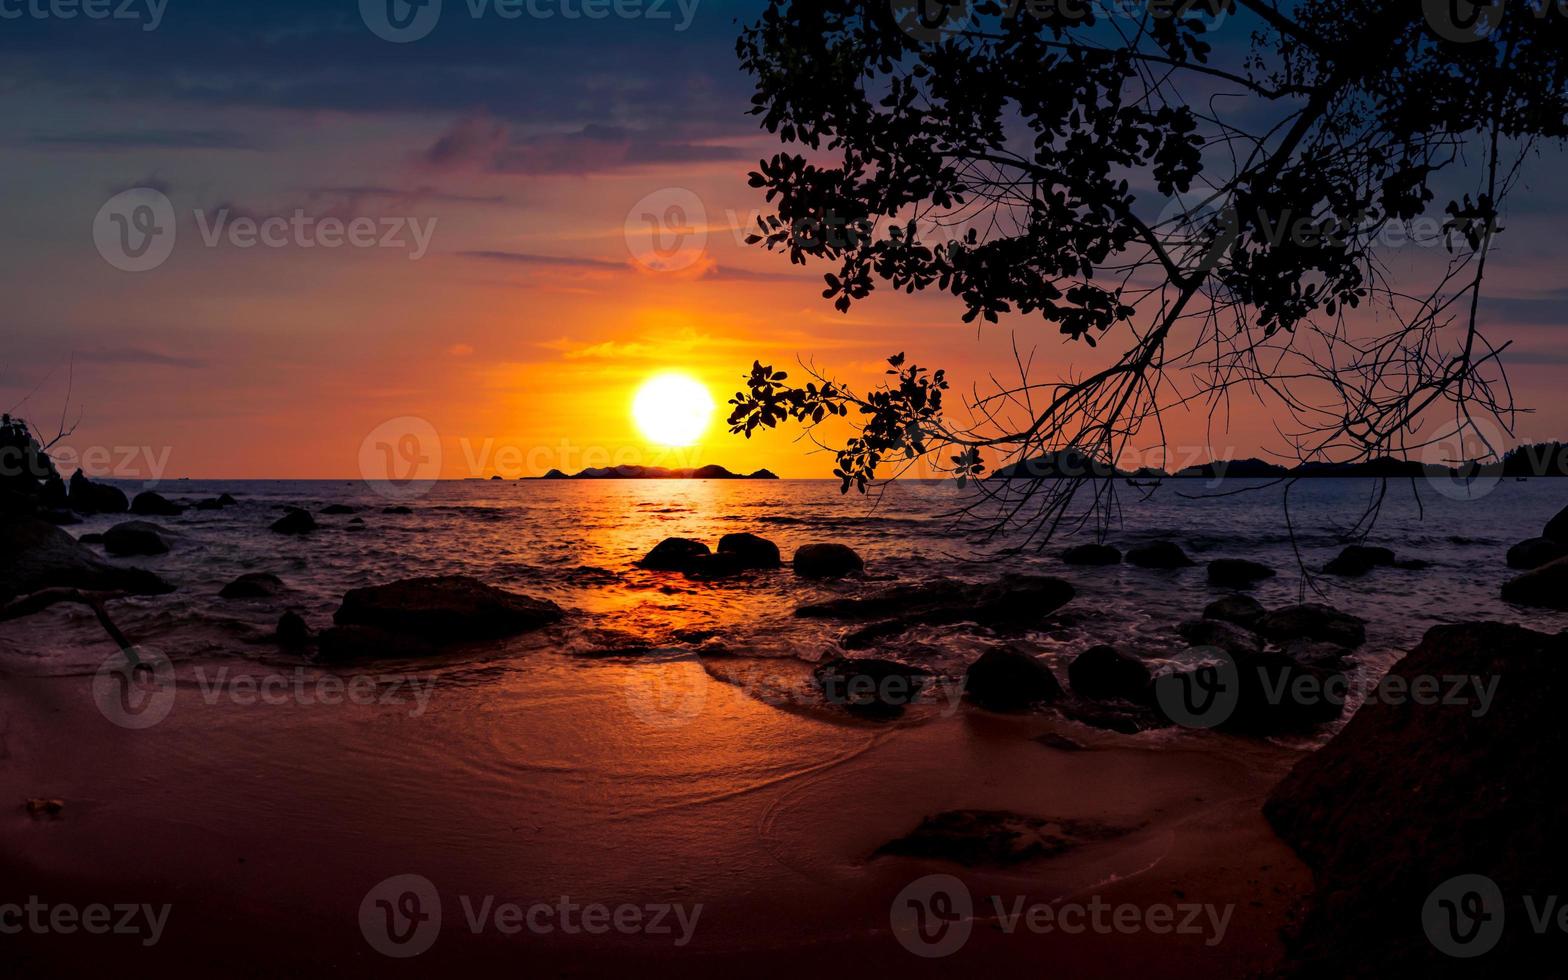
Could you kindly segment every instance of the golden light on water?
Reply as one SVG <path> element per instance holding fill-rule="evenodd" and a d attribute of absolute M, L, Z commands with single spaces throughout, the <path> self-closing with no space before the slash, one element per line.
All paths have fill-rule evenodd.
<path fill-rule="evenodd" d="M 695 444 L 707 430 L 713 418 L 715 403 L 708 389 L 693 377 L 679 372 L 668 372 L 652 377 L 641 385 L 633 400 L 632 417 L 640 432 L 650 441 L 669 447 L 684 447 Z"/>

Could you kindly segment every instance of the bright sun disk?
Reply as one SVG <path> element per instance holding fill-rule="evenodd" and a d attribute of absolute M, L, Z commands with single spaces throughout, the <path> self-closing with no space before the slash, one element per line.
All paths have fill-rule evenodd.
<path fill-rule="evenodd" d="M 632 414 L 637 427 L 649 441 L 673 447 L 689 446 L 695 443 L 708 428 L 716 406 L 707 388 L 693 377 L 673 371 L 652 377 L 639 388 L 633 401 Z"/>

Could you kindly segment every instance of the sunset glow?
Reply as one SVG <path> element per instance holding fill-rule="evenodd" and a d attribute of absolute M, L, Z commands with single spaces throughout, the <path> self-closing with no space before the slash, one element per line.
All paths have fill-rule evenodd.
<path fill-rule="evenodd" d="M 633 418 L 640 432 L 652 442 L 668 447 L 683 447 L 693 445 L 709 427 L 715 408 L 713 398 L 706 387 L 688 375 L 673 372 L 656 376 L 643 384 L 634 398 L 632 409 Z"/>

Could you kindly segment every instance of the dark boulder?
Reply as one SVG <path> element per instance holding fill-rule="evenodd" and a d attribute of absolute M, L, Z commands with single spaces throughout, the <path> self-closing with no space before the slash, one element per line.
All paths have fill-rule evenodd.
<path fill-rule="evenodd" d="M 174 591 L 174 587 L 147 570 L 112 565 L 59 528 L 35 518 L 18 518 L 0 522 L 0 601 L 52 587 L 75 588 L 90 591 L 121 591 L 136 594 L 158 595 Z"/>
<path fill-rule="evenodd" d="M 154 491 L 145 491 L 136 495 L 130 506 L 130 512 L 139 516 L 178 516 L 184 512 L 185 507 L 170 501 Z"/>
<path fill-rule="evenodd" d="M 124 492 L 115 487 L 100 483 L 93 483 L 78 469 L 69 480 L 68 503 L 71 510 L 83 514 L 111 514 L 124 513 L 129 510 L 129 502 Z"/>
<path fill-rule="evenodd" d="M 1139 702 L 1147 700 L 1152 677 L 1146 665 L 1136 657 L 1108 645 L 1099 645 L 1086 650 L 1072 661 L 1068 669 L 1068 678 L 1073 691 L 1083 697 L 1098 700 L 1117 699 Z"/>
<path fill-rule="evenodd" d="M 742 532 L 724 535 L 720 540 L 717 553 L 721 556 L 729 556 L 743 568 L 754 569 L 778 568 L 782 564 L 780 550 L 774 542 L 756 535 Z"/>
<path fill-rule="evenodd" d="M 1061 554 L 1061 559 L 1065 564 L 1077 566 L 1106 566 L 1120 564 L 1123 556 L 1119 549 L 1103 544 L 1088 543 L 1069 548 Z"/>
<path fill-rule="evenodd" d="M 348 591 L 333 618 L 338 626 L 363 626 L 414 637 L 426 642 L 441 643 L 500 638 L 540 628 L 561 619 L 563 612 L 555 603 L 497 589 L 464 575 L 408 579 L 384 585 Z"/>
<path fill-rule="evenodd" d="M 1376 567 L 1389 567 L 1395 564 L 1395 554 L 1388 548 L 1352 545 L 1343 549 L 1341 553 L 1328 563 L 1324 570 L 1328 574 L 1347 577 L 1358 577 L 1366 574 Z"/>
<path fill-rule="evenodd" d="M 1251 588 L 1258 582 L 1276 575 L 1273 569 L 1259 563 L 1243 559 L 1224 558 L 1211 561 L 1208 566 L 1208 579 L 1211 584 L 1222 588 L 1244 589 Z"/>
<path fill-rule="evenodd" d="M 1379 689 L 1411 693 L 1369 700 L 1328 744 L 1303 757 L 1269 795 L 1263 815 L 1313 871 L 1317 892 L 1286 947 L 1293 976 L 1465 975 L 1533 976 L 1561 965 L 1562 933 L 1533 929 L 1527 904 L 1562 893 L 1562 870 L 1568 867 L 1568 797 L 1556 777 L 1568 752 L 1568 728 L 1560 722 L 1568 687 L 1568 634 L 1548 635 L 1496 622 L 1433 627 L 1415 649 L 1393 666 Z M 1481 875 L 1492 895 L 1471 892 L 1453 879 Z M 1414 697 L 1418 685 L 1439 679 L 1436 696 Z M 1443 678 L 1474 678 L 1480 682 L 1455 692 Z M 1453 959 L 1444 946 L 1476 957 Z M 1506 900 L 1506 911 L 1491 904 L 1497 897 Z"/>
<path fill-rule="evenodd" d="M 1207 619 L 1219 620 L 1235 624 L 1248 629 L 1254 629 L 1266 613 L 1266 609 L 1261 603 L 1249 596 L 1238 594 L 1230 594 L 1215 600 L 1204 608 L 1203 617 Z"/>
<path fill-rule="evenodd" d="M 1286 607 L 1266 613 L 1258 623 L 1257 629 L 1266 638 L 1277 643 L 1303 638 L 1329 642 L 1354 650 L 1366 642 L 1365 621 L 1322 604 L 1308 603 Z"/>
<path fill-rule="evenodd" d="M 1309 666 L 1334 671 L 1343 670 L 1348 666 L 1351 651 L 1340 645 L 1319 640 L 1305 639 L 1288 640 L 1283 646 L 1282 652 L 1297 662 Z"/>
<path fill-rule="evenodd" d="M 1568 508 L 1564 508 L 1549 521 L 1543 530 L 1542 536 L 1553 541 L 1563 544 L 1568 546 Z"/>
<path fill-rule="evenodd" d="M 81 519 L 72 512 L 66 509 L 50 509 L 43 511 L 39 514 L 43 519 L 56 526 L 72 526 L 83 523 Z"/>
<path fill-rule="evenodd" d="M 1521 605 L 1559 610 L 1568 610 L 1568 558 L 1562 558 L 1545 564 L 1511 579 L 1503 585 L 1501 595 L 1504 600 Z"/>
<path fill-rule="evenodd" d="M 1128 833 L 1130 829 L 1086 820 L 1035 817 L 1008 811 L 974 810 L 951 810 L 927 817 L 909 834 L 882 845 L 876 853 L 930 860 L 950 861 L 967 867 L 1008 867 L 1029 861 L 1051 858 L 1086 845 L 1110 840 Z"/>
<path fill-rule="evenodd" d="M 1028 651 L 1017 647 L 1007 646 L 988 649 L 968 667 L 965 676 L 965 694 L 972 702 L 989 709 L 1004 711 L 1024 710 L 1035 704 L 1054 701 L 1061 695 L 1061 686 L 1049 668 Z"/>
<path fill-rule="evenodd" d="M 81 535 L 78 541 L 84 545 L 102 545 L 104 542 L 105 534 L 95 532 Z"/>
<path fill-rule="evenodd" d="M 219 504 L 226 507 L 235 505 L 239 502 L 230 494 L 226 492 L 219 495 L 217 499 Z"/>
<path fill-rule="evenodd" d="M 874 716 L 895 716 L 916 699 L 931 679 L 930 671 L 889 660 L 873 659 L 834 658 L 813 669 L 813 678 L 828 702 L 856 713 Z"/>
<path fill-rule="evenodd" d="M 274 574 L 262 572 L 245 573 L 220 589 L 220 597 L 227 599 L 269 598 L 280 594 L 284 588 L 283 582 Z"/>
<path fill-rule="evenodd" d="M 275 640 L 282 646 L 289 648 L 298 648 L 306 646 L 311 638 L 311 631 L 302 616 L 292 611 L 287 611 L 280 616 L 275 633 Z"/>
<path fill-rule="evenodd" d="M 206 498 L 197 501 L 193 506 L 195 510 L 203 512 L 221 510 L 225 506 L 219 498 Z"/>
<path fill-rule="evenodd" d="M 895 615 L 912 610 L 949 603 L 959 591 L 973 586 L 950 579 L 939 579 L 928 582 L 890 586 L 859 597 L 840 598 L 799 606 L 793 615 L 804 618 L 863 620 Z"/>
<path fill-rule="evenodd" d="M 337 503 L 325 506 L 321 510 L 322 515 L 350 515 L 356 513 L 357 508 L 348 505 Z"/>
<path fill-rule="evenodd" d="M 840 643 L 846 649 L 862 649 L 919 625 L 943 626 L 969 622 L 996 630 L 1016 630 L 1037 627 L 1045 617 L 1075 597 L 1072 585 L 1052 576 L 1006 575 L 993 583 L 977 584 L 943 581 L 883 590 L 862 599 L 844 599 L 798 609 L 797 615 L 820 618 L 867 619 L 889 617 L 843 636 Z"/>
<path fill-rule="evenodd" d="M 845 545 L 834 543 L 814 543 L 802 546 L 795 551 L 792 561 L 793 569 L 797 575 L 813 578 L 836 578 L 862 571 L 865 563 L 856 552 Z"/>
<path fill-rule="evenodd" d="M 317 658 L 323 662 L 336 663 L 375 659 L 416 659 L 437 656 L 441 648 L 431 641 L 399 631 L 359 625 L 340 626 L 326 628 L 318 635 Z"/>
<path fill-rule="evenodd" d="M 1257 736 L 1268 736 L 1304 733 L 1341 716 L 1347 681 L 1343 674 L 1300 663 L 1285 654 L 1272 651 L 1224 655 L 1218 663 L 1162 676 L 1153 683 L 1156 705 L 1173 723 Z"/>
<path fill-rule="evenodd" d="M 1264 645 L 1261 637 L 1250 630 L 1227 621 L 1208 618 L 1184 622 L 1178 626 L 1178 634 L 1191 645 L 1216 647 L 1237 656 L 1260 652 Z"/>
<path fill-rule="evenodd" d="M 637 564 L 643 568 L 656 571 L 685 571 L 712 554 L 706 543 L 689 539 L 676 537 L 663 540 L 645 555 Z"/>
<path fill-rule="evenodd" d="M 1195 564 L 1177 544 L 1167 541 L 1158 541 L 1130 549 L 1126 555 L 1126 561 L 1138 567 L 1154 569 L 1171 569 L 1189 567 Z"/>
<path fill-rule="evenodd" d="M 311 533 L 319 527 L 313 517 L 307 511 L 296 509 L 290 509 L 284 516 L 273 523 L 270 527 L 273 532 L 289 535 L 301 535 Z"/>
<path fill-rule="evenodd" d="M 382 513 L 388 515 L 410 515 L 414 513 L 413 509 L 407 506 L 401 505 L 383 507 Z"/>
<path fill-rule="evenodd" d="M 131 521 L 115 525 L 104 533 L 104 547 L 107 553 L 117 556 L 149 556 L 165 554 L 170 550 L 169 542 L 164 536 L 164 529 L 152 523 L 140 521 Z"/>
<path fill-rule="evenodd" d="M 1523 570 L 1530 570 L 1568 556 L 1568 544 L 1542 537 L 1522 541 L 1510 548 L 1506 557 L 1507 566 L 1512 569 Z"/>

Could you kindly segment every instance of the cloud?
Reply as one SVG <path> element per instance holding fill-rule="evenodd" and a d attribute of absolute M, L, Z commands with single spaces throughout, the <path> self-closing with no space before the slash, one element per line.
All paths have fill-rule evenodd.
<path fill-rule="evenodd" d="M 582 257 L 560 256 L 492 250 L 475 250 L 458 252 L 460 257 L 527 265 L 553 266 L 619 272 L 631 271 L 629 263 Z"/>
<path fill-rule="evenodd" d="M 74 359 L 79 362 L 112 365 L 138 365 L 171 367 L 185 369 L 199 369 L 207 366 L 205 361 L 195 358 L 166 354 L 142 348 L 112 348 L 93 351 L 78 351 L 74 353 Z"/>
<path fill-rule="evenodd" d="M 114 131 L 101 130 L 36 136 L 30 141 L 35 145 L 57 148 L 101 152 L 146 149 L 192 149 L 255 150 L 259 148 L 249 137 L 231 131 L 211 130 L 160 130 Z"/>
<path fill-rule="evenodd" d="M 459 119 L 421 154 L 420 161 L 424 168 L 441 171 L 488 168 L 503 150 L 508 140 L 507 127 L 483 113 Z"/>

